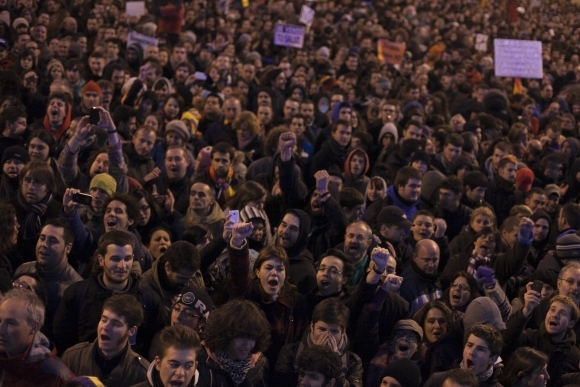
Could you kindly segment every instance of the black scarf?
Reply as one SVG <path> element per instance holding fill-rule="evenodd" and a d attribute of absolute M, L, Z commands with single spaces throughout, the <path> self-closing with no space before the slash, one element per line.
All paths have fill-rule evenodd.
<path fill-rule="evenodd" d="M 52 194 L 48 192 L 45 196 L 39 203 L 31 204 L 26 201 L 20 189 L 19 191 L 18 189 L 17 200 L 19 206 L 26 210 L 27 214 L 24 220 L 22 235 L 24 240 L 34 240 L 35 242 L 39 235 L 41 229 L 42 223 L 40 218 L 44 215 L 47 209 L 48 205 L 52 198 Z"/>

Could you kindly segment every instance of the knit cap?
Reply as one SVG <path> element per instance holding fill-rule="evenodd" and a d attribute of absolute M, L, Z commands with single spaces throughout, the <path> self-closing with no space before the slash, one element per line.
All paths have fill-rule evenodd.
<path fill-rule="evenodd" d="M 84 387 L 105 387 L 103 383 L 96 377 L 92 376 L 79 376 L 71 380 L 71 382 L 76 382 L 80 384 Z"/>
<path fill-rule="evenodd" d="M 475 298 L 467 307 L 463 321 L 464 329 L 466 331 L 475 325 L 488 324 L 501 331 L 506 329 L 506 325 L 503 321 L 501 314 L 497 305 L 487 296 Z"/>
<path fill-rule="evenodd" d="M 196 310 L 203 316 L 207 319 L 211 310 L 212 310 L 214 306 L 211 297 L 202 289 L 190 287 L 184 287 L 181 291 L 176 297 L 174 304 L 180 303 Z"/>
<path fill-rule="evenodd" d="M 21 161 L 22 163 L 27 164 L 30 160 L 29 154 L 23 147 L 15 145 L 16 146 L 11 146 L 7 148 L 2 155 L 2 159 L 1 164 L 3 165 L 7 160 L 12 159 L 16 159 Z"/>
<path fill-rule="evenodd" d="M 405 358 L 406 359 L 401 359 L 388 364 L 385 368 L 383 373 L 381 379 L 387 376 L 393 378 L 403 387 L 418 387 L 421 381 L 420 370 L 416 363 L 410 360 Z"/>
<path fill-rule="evenodd" d="M 528 168 L 522 168 L 517 171 L 516 176 L 516 189 L 526 192 L 530 190 L 534 179 L 534 174 L 532 170 Z"/>
<path fill-rule="evenodd" d="M 379 135 L 379 141 L 381 141 L 384 135 L 389 134 L 393 135 L 395 144 L 398 143 L 398 132 L 396 127 L 395 124 L 391 123 L 386 123 L 382 128 Z"/>
<path fill-rule="evenodd" d="M 569 260 L 571 259 L 576 260 L 580 259 L 580 236 L 573 234 L 568 234 L 559 238 L 556 243 L 556 255 L 561 259 L 565 259 Z"/>
<path fill-rule="evenodd" d="M 171 131 L 175 132 L 183 138 L 186 143 L 188 141 L 190 137 L 190 133 L 185 123 L 181 120 L 173 120 L 168 123 L 167 124 L 165 129 L 166 133 Z"/>
<path fill-rule="evenodd" d="M 102 96 L 101 89 L 96 82 L 92 81 L 87 82 L 82 89 L 82 95 L 83 95 L 88 92 L 95 92 L 98 94 L 99 98 Z"/>
<path fill-rule="evenodd" d="M 114 178 L 110 175 L 106 173 L 101 173 L 94 176 L 90 183 L 89 189 L 96 188 L 102 189 L 105 192 L 110 196 L 111 196 L 116 192 L 117 184 Z"/>

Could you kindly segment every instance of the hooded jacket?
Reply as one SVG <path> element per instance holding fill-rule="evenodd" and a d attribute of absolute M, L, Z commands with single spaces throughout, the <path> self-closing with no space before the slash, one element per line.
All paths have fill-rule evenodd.
<path fill-rule="evenodd" d="M 370 165 L 370 161 L 368 156 L 366 152 L 360 148 L 356 148 L 351 151 L 348 155 L 344 165 L 344 170 L 343 177 L 344 181 L 343 186 L 344 188 L 349 187 L 355 188 L 357 190 L 365 197 L 367 185 L 370 179 L 366 174 L 368 172 Z M 352 175 L 350 168 L 350 162 L 355 153 L 360 153 L 364 154 L 365 160 L 365 167 L 363 172 L 361 176 L 356 177 Z"/>
<path fill-rule="evenodd" d="M 300 224 L 299 234 L 296 242 L 292 247 L 286 250 L 289 260 L 289 279 L 292 284 L 296 286 L 299 293 L 304 295 L 308 293 L 317 286 L 316 277 L 316 271 L 314 265 L 314 259 L 311 253 L 306 249 L 311 229 L 311 219 L 304 211 L 297 209 L 292 209 L 286 212 L 299 218 Z"/>
<path fill-rule="evenodd" d="M 56 355 L 56 349 L 41 332 L 36 332 L 32 342 L 24 353 L 11 358 L 0 356 L 0 380 L 2 380 L 2 386 L 19 387 L 56 387 L 61 386 L 67 381 L 71 379 L 75 376 L 61 360 Z"/>
<path fill-rule="evenodd" d="M 548 251 L 547 245 L 549 244 L 552 225 L 551 219 L 549 214 L 542 210 L 535 211 L 530 218 L 535 224 L 539 219 L 546 219 L 549 227 L 548 232 L 544 240 L 540 241 L 533 241 L 532 246 L 528 255 L 527 260 L 529 264 L 536 268 L 541 260 L 543 259 Z"/>
<path fill-rule="evenodd" d="M 159 375 L 159 371 L 157 371 L 156 366 L 156 361 L 151 362 L 147 371 L 147 380 L 141 383 L 135 384 L 130 387 L 165 387 L 160 379 Z M 196 369 L 195 373 L 189 384 L 184 387 L 193 387 L 198 386 L 199 376 L 199 371 L 200 370 Z"/>

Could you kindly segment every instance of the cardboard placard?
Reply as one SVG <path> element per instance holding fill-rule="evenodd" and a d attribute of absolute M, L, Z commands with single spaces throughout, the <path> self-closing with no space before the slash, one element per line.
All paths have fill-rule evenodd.
<path fill-rule="evenodd" d="M 152 45 L 157 46 L 158 44 L 158 39 L 141 34 L 138 33 L 134 31 L 130 31 L 128 34 L 127 41 L 127 47 L 128 47 L 132 44 L 138 43 L 143 49 L 144 50 L 147 46 Z"/>
<path fill-rule="evenodd" d="M 294 25 L 276 24 L 274 30 L 274 45 L 288 47 L 299 48 L 303 47 L 305 32 L 306 27 L 302 26 Z"/>
<path fill-rule="evenodd" d="M 145 14 L 145 2 L 143 1 L 130 1 L 126 2 L 126 14 L 129 16 L 141 16 Z"/>
<path fill-rule="evenodd" d="M 477 33 L 475 37 L 475 49 L 480 52 L 487 52 L 488 48 L 488 36 L 489 35 Z"/>
<path fill-rule="evenodd" d="M 402 64 L 403 58 L 405 54 L 406 48 L 406 43 L 397 43 L 387 40 L 379 39 L 377 47 L 378 47 L 378 59 L 385 63 L 389 64 L 398 65 Z"/>
<path fill-rule="evenodd" d="M 315 10 L 310 7 L 306 5 L 302 5 L 299 21 L 299 22 L 309 26 L 313 23 L 314 18 L 315 14 Z"/>
<path fill-rule="evenodd" d="M 506 39 L 494 39 L 494 46 L 495 76 L 503 77 L 535 78 L 540 80 L 543 76 L 542 49 L 542 41 L 533 41 Z"/>

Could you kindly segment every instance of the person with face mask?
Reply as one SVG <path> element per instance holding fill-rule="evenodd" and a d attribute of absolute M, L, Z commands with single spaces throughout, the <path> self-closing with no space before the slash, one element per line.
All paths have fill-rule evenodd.
<path fill-rule="evenodd" d="M 281 350 L 275 369 L 275 378 L 279 381 L 277 385 L 284 387 L 291 387 L 297 384 L 299 375 L 294 366 L 296 359 L 302 351 L 314 345 L 326 346 L 341 357 L 342 369 L 342 375 L 337 382 L 337 386 L 362 387 L 362 364 L 359 356 L 347 350 L 348 340 L 346 329 L 348 324 L 349 312 L 348 308 L 338 298 L 329 298 L 320 302 L 314 309 L 310 326 L 305 332 L 301 342 L 286 345 Z"/>
<path fill-rule="evenodd" d="M 268 360 L 264 355 L 271 341 L 270 325 L 263 311 L 253 302 L 238 299 L 232 300 L 218 308 L 210 314 L 205 331 L 206 335 L 198 360 L 198 369 L 201 375 L 197 386 L 220 387 L 233 387 L 241 385 L 255 387 L 266 385 L 268 378 L 267 370 Z"/>

